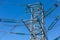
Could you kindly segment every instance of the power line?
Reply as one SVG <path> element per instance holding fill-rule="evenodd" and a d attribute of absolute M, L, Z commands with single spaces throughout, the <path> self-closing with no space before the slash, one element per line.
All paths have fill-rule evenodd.
<path fill-rule="evenodd" d="M 32 17 L 28 20 L 18 20 L 10 19 L 0 18 L 0 22 L 13 23 L 20 23 L 20 22 L 24 23 L 27 29 L 29 30 L 30 34 L 23 33 L 19 33 L 11 32 L 13 30 L 18 26 L 22 26 L 19 24 L 20 25 L 17 24 L 12 27 L 12 30 L 11 28 L 9 32 L 4 32 L 7 33 L 15 34 L 22 35 L 30 35 L 30 40 L 48 40 L 46 27 L 45 24 L 45 18 L 53 12 L 58 6 L 59 6 L 56 2 L 53 7 L 49 8 L 46 12 L 44 9 L 44 7 L 42 3 L 40 2 L 41 3 L 28 4 L 26 4 L 26 11 L 27 13 L 31 13 L 30 17 L 31 16 Z M 51 24 L 48 29 L 49 30 L 51 30 L 60 18 L 56 17 L 56 18 Z"/>

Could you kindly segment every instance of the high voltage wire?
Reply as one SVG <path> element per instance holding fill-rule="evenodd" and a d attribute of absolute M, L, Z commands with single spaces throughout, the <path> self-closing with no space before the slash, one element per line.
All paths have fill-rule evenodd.
<path fill-rule="evenodd" d="M 13 26 L 9 31 L 10 32 L 17 26 Z M 1 36 L 2 39 L 8 32 L 2 31 L 0 31 L 5 33 L 2 38 Z M 1 40 L 1 39 L 0 38 L 0 40 Z"/>
<path fill-rule="evenodd" d="M 4 32 L 6 34 L 2 34 L 4 35 L 0 38 L 0 40 L 3 39 L 4 36 L 9 33 L 12 34 L 16 34 L 25 35 L 22 33 L 14 33 L 10 31 L 14 30 L 17 26 L 13 26 L 9 31 L 10 32 L 0 31 L 0 32 Z"/>
<path fill-rule="evenodd" d="M 22 35 L 29 35 L 31 34 L 24 33 L 12 32 L 8 32 L 0 30 L 0 32 L 2 32 L 6 34 L 11 34 Z"/>
<path fill-rule="evenodd" d="M 52 13 L 51 12 L 53 12 L 59 5 L 55 4 L 54 7 L 47 10 L 46 12 L 43 13 L 48 13 L 43 15 L 45 15 L 44 18 L 45 18 Z M 8 22 L 8 23 L 20 23 L 21 22 L 20 20 L 19 21 L 18 20 L 11 20 L 11 19 L 2 19 L 2 18 L 0 18 L 0 22 Z M 17 25 L 14 25 L 12 29 L 11 28 L 9 32 L 6 32 L 6 33 L 11 33 L 11 34 L 18 34 L 18 35 L 31 35 L 31 34 L 26 34 L 26 33 L 15 33 L 15 32 L 10 32 L 15 29 L 17 26 L 21 26 L 17 24 Z M 53 23 L 49 26 L 49 30 L 52 29 L 52 27 L 54 27 L 55 24 L 57 23 L 54 24 Z M 27 21 L 24 21 L 22 20 L 22 22 L 24 23 L 24 22 L 28 22 L 28 21 L 34 21 L 34 20 L 27 20 Z M 27 28 L 30 31 L 30 29 L 28 27 Z M 56 19 L 57 21 L 58 19 Z M 25 24 L 26 26 L 28 26 Z M 27 6 L 28 7 L 28 5 Z M 39 20 L 39 21 L 41 21 Z M 53 25 L 51 26 L 51 25 Z M 33 6 L 33 5 L 32 5 Z M 51 27 L 51 28 L 50 28 Z M 2 31 L 1 31 L 2 32 Z M 5 32 L 5 31 L 4 31 Z"/>
<path fill-rule="evenodd" d="M 11 19 L 4 18 L 0 18 L 0 22 L 12 23 L 21 23 L 21 20 L 17 20 Z"/>

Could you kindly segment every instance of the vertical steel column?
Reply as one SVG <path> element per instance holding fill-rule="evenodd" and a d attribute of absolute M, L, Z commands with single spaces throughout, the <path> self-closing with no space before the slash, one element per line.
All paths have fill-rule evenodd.
<path fill-rule="evenodd" d="M 42 21 L 41 27 L 42 25 L 42 33 L 41 40 L 48 40 L 47 35 L 45 24 L 44 12 L 44 8 L 42 4 L 42 19 L 41 23 Z"/>

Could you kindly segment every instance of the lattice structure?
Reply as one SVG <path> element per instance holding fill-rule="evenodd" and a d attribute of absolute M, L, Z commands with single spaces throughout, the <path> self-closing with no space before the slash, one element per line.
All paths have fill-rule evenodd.
<path fill-rule="evenodd" d="M 30 19 L 28 20 L 23 20 L 23 22 L 27 28 L 29 30 L 30 34 L 20 33 L 8 32 L 12 34 L 27 35 L 30 35 L 30 40 L 48 40 L 46 28 L 45 23 L 45 19 L 50 13 L 51 15 L 51 11 L 52 13 L 59 5 L 58 4 L 54 4 L 54 6 L 50 8 L 46 11 L 44 11 L 44 7 L 42 3 L 40 2 L 41 3 L 29 4 L 25 6 L 27 6 L 26 10 L 27 11 L 25 12 L 30 14 Z M 4 22 L 13 23 L 20 23 L 20 21 L 14 20 L 10 19 L 12 20 L 8 19 L 6 19 L 0 18 L 0 22 Z M 53 22 L 51 24 L 48 29 L 48 31 L 52 29 L 57 22 L 59 21 L 60 17 L 58 15 Z M 12 29 L 16 28 L 16 26 L 20 26 L 21 25 L 15 25 L 15 27 L 14 27 L 10 30 L 14 30 Z"/>
<path fill-rule="evenodd" d="M 27 5 L 27 9 L 28 11 L 27 12 L 31 14 L 31 19 L 29 20 L 23 20 L 23 22 L 26 26 L 29 31 L 30 31 L 30 36 L 31 34 L 30 40 L 48 40 L 46 33 L 45 25 L 44 20 L 44 9 L 42 3 L 37 3 L 35 4 L 29 4 Z"/>

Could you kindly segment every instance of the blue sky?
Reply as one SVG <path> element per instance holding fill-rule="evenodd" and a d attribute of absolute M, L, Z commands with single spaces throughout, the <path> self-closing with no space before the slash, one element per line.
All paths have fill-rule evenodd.
<path fill-rule="evenodd" d="M 25 13 L 25 6 L 26 8 L 25 4 L 27 3 L 31 4 L 32 3 L 36 3 L 41 1 L 43 4 L 45 8 L 44 9 L 46 10 L 51 7 L 53 7 L 53 4 L 56 3 L 56 0 L 0 0 L 0 18 L 5 18 L 18 20 L 25 19 L 25 20 L 29 19 L 29 17 L 30 15 Z M 14 24 L 24 24 L 22 22 L 20 23 L 10 23 L 0 22 L 0 30 L 7 31 L 5 32 L 0 32 L 0 40 L 30 40 L 30 36 L 28 35 L 20 35 L 12 34 L 6 33 L 10 31 L 11 32 L 10 30 L 14 27 Z M 48 39 L 51 40 L 52 40 L 60 35 L 60 30 L 59 32 L 60 28 L 60 20 L 54 27 L 53 29 L 48 32 L 47 33 Z M 46 25 L 46 30 L 48 27 L 54 19 L 55 17 L 55 16 L 59 15 L 60 17 L 60 6 L 56 8 L 52 13 L 53 14 L 50 14 L 46 19 L 46 23 L 45 21 Z M 29 32 L 25 26 L 17 26 L 16 28 L 11 31 L 14 32 L 25 33 L 29 34 Z M 27 18 L 27 16 L 28 16 L 28 17 Z"/>

